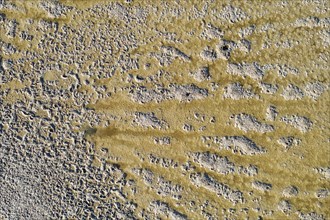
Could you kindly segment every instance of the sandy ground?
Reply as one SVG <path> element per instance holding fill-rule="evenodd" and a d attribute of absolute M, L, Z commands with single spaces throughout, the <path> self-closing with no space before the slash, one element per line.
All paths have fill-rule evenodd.
<path fill-rule="evenodd" d="M 330 31 L 329 2 L 325 0 L 311 1 L 141 1 L 23 0 L 0 0 L 0 219 L 268 219 L 329 219 L 330 162 L 329 61 Z"/>

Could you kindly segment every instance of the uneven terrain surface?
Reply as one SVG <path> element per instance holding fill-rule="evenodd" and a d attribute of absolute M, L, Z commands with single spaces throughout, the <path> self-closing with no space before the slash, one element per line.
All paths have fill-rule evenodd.
<path fill-rule="evenodd" d="M 170 1 L 32 0 L 0 0 L 0 219 L 252 219 L 292 219 L 317 220 L 330 218 L 330 118 L 329 67 L 330 25 L 329 0 L 273 1 Z"/>

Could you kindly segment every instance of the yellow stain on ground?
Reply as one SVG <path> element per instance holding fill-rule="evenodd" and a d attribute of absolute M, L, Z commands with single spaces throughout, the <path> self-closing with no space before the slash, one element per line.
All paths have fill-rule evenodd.
<path fill-rule="evenodd" d="M 307 97 L 296 101 L 286 101 L 280 96 L 281 90 L 275 95 L 261 94 L 256 81 L 248 77 L 235 76 L 226 73 L 227 62 L 257 62 L 262 65 L 267 64 L 285 64 L 299 68 L 300 75 L 289 75 L 284 78 L 271 71 L 265 75 L 263 81 L 276 84 L 281 88 L 291 83 L 302 86 L 307 82 L 317 80 L 329 86 L 329 71 L 317 67 L 319 55 L 330 50 L 318 42 L 317 34 L 321 27 L 313 28 L 306 31 L 307 27 L 296 28 L 291 25 L 299 18 L 310 16 L 327 17 L 326 13 L 313 11 L 313 2 L 308 6 L 301 6 L 299 1 L 288 2 L 286 6 L 281 6 L 279 1 L 213 1 L 208 4 L 209 9 L 219 10 L 229 3 L 247 12 L 250 18 L 243 22 L 234 23 L 212 20 L 214 16 L 206 15 L 204 19 L 187 19 L 193 9 L 199 10 L 206 4 L 202 1 L 181 1 L 168 3 L 168 9 L 186 8 L 179 17 L 163 18 L 159 16 L 165 3 L 160 1 L 133 1 L 132 7 L 158 8 L 148 16 L 147 22 L 141 31 L 139 25 L 134 29 L 124 29 L 123 33 L 134 33 L 140 45 L 130 55 L 138 57 L 140 67 L 151 62 L 151 68 L 147 70 L 142 68 L 124 74 L 116 73 L 113 77 L 95 82 L 95 84 L 104 85 L 111 91 L 116 90 L 109 98 L 95 100 L 87 106 L 98 112 L 115 115 L 122 119 L 111 121 L 108 127 L 97 126 L 88 129 L 86 138 L 96 144 L 96 166 L 102 157 L 113 163 L 119 163 L 129 177 L 137 181 L 138 193 L 129 197 L 139 205 L 138 211 L 148 207 L 152 200 L 163 200 L 192 219 L 202 219 L 201 213 L 188 211 L 187 207 L 190 200 L 200 204 L 208 200 L 220 207 L 216 214 L 222 217 L 221 208 L 231 209 L 232 204 L 203 188 L 195 187 L 180 168 L 164 168 L 139 158 L 138 153 L 145 159 L 150 154 L 172 159 L 182 164 L 189 160 L 188 153 L 195 152 L 210 151 L 227 157 L 238 166 L 256 165 L 259 169 L 258 175 L 253 177 L 236 174 L 222 175 L 201 167 L 196 168 L 197 171 L 210 173 L 218 181 L 243 192 L 247 203 L 234 205 L 237 210 L 246 207 L 253 208 L 257 206 L 252 199 L 261 198 L 260 207 L 267 210 L 277 210 L 278 200 L 285 199 L 282 194 L 283 189 L 290 185 L 296 186 L 300 192 L 297 196 L 289 199 L 294 207 L 294 212 L 298 210 L 305 212 L 313 211 L 329 215 L 330 202 L 328 198 L 321 201 L 315 197 L 314 192 L 320 188 L 330 188 L 329 180 L 320 177 L 312 168 L 329 166 L 329 117 L 329 99 L 330 95 L 328 89 L 316 102 Z M 174 100 L 165 100 L 159 103 L 154 102 L 139 104 L 132 101 L 127 90 L 119 91 L 127 85 L 123 79 L 129 73 L 145 77 L 153 75 L 159 70 L 170 73 L 170 79 L 163 78 L 162 84 L 167 85 L 171 83 L 182 84 L 194 83 L 189 73 L 203 66 L 209 66 L 212 80 L 197 84 L 203 88 L 208 88 L 210 93 L 206 99 L 181 102 Z M 208 22 L 225 30 L 225 38 L 229 40 L 239 40 L 238 32 L 240 28 L 252 25 L 260 26 L 273 23 L 276 28 L 267 32 L 256 32 L 246 38 L 252 43 L 252 50 L 247 55 L 236 51 L 228 61 L 218 60 L 212 62 L 201 59 L 198 54 L 207 46 L 216 47 L 217 40 L 204 40 L 199 37 Z M 267 153 L 253 156 L 243 156 L 214 146 L 208 147 L 200 141 L 202 136 L 226 136 L 230 135 L 246 135 L 261 146 L 266 147 Z M 89 16 L 93 22 L 100 23 L 110 22 L 109 26 L 122 25 L 120 20 L 104 18 L 93 18 L 86 12 L 73 21 L 71 12 L 64 18 L 51 18 L 38 8 L 35 1 L 17 1 L 21 11 L 6 11 L 7 16 L 21 19 L 30 18 L 35 20 L 46 19 L 77 27 Z M 132 168 L 147 168 L 171 181 L 184 187 L 181 201 L 176 201 L 168 197 L 161 197 L 132 173 Z M 235 128 L 228 118 L 233 114 L 244 113 L 251 114 L 263 122 L 265 118 L 266 109 L 270 105 L 276 106 L 279 113 L 278 120 L 269 123 L 275 127 L 275 131 L 264 134 L 253 132 L 246 133 Z M 161 67 L 155 58 L 150 58 L 149 54 L 159 50 L 160 45 L 172 45 L 190 56 L 190 61 L 175 60 L 170 66 Z M 239 82 L 245 85 L 251 85 L 252 89 L 259 97 L 247 100 L 223 99 L 224 86 L 233 82 Z M 154 112 L 157 117 L 166 121 L 169 127 L 164 129 L 157 129 L 140 127 L 132 122 L 134 112 Z M 279 121 L 280 117 L 293 114 L 303 115 L 314 121 L 311 131 L 303 133 Z M 82 10 L 95 6 L 108 4 L 113 1 L 60 0 L 64 4 Z M 287 151 L 276 142 L 281 137 L 288 135 L 295 136 L 302 140 L 301 144 Z M 269 48 L 259 49 L 265 41 L 279 42 L 287 39 L 300 42 L 295 46 L 288 48 L 277 48 L 273 45 Z M 155 30 L 173 32 L 184 43 L 174 43 L 155 37 Z M 272 183 L 273 189 L 268 192 L 259 192 L 250 185 L 255 179 Z M 1 89 L 21 89 L 29 84 L 14 80 L 1 85 Z M 44 76 L 45 80 L 60 80 L 60 86 L 64 87 L 68 85 L 67 81 L 60 78 L 60 73 L 48 72 Z M 154 137 L 171 136 L 171 145 L 158 145 L 154 143 Z M 289 217 L 278 211 L 268 219 L 286 219 Z M 185 123 L 193 124 L 195 131 L 185 132 L 182 128 Z M 205 121 L 194 120 L 194 112 L 202 113 L 206 117 Z M 219 88 L 215 92 L 210 90 L 210 82 L 220 84 Z M 87 86 L 79 89 L 92 94 L 94 89 Z M 101 153 L 101 148 L 107 148 L 109 156 Z M 249 211 L 251 218 L 258 217 L 258 213 Z M 98 57 L 97 51 L 91 51 L 91 57 Z M 216 123 L 208 123 L 211 117 L 216 118 Z M 112 55 L 117 59 L 121 48 Z M 254 192 L 253 196 L 247 195 L 250 190 Z M 153 88 L 153 83 L 143 85 Z M 204 125 L 204 131 L 197 130 Z M 115 2 L 125 5 L 124 1 Z M 193 30 L 195 34 L 188 34 Z"/>

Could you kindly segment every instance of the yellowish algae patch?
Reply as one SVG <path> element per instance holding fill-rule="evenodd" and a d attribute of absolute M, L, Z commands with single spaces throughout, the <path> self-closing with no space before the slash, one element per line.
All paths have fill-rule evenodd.
<path fill-rule="evenodd" d="M 115 116 L 104 126 L 100 124 L 93 127 L 85 126 L 87 140 L 96 144 L 94 166 L 101 166 L 103 158 L 110 163 L 119 164 L 128 177 L 136 181 L 137 193 L 132 195 L 129 188 L 124 190 L 129 194 L 128 198 L 138 205 L 136 214 L 147 208 L 153 200 L 162 200 L 190 219 L 204 219 L 203 213 L 188 208 L 191 201 L 195 201 L 196 207 L 208 201 L 217 208 L 208 211 L 220 219 L 227 215 L 230 208 L 234 208 L 236 213 L 232 215 L 239 220 L 248 215 L 252 220 L 262 215 L 267 219 L 296 219 L 298 211 L 304 213 L 314 212 L 321 213 L 328 219 L 330 203 L 329 196 L 321 200 L 314 195 L 319 188 L 330 189 L 329 179 L 323 178 L 315 169 L 321 167 L 330 167 L 329 129 L 330 117 L 329 107 L 330 97 L 328 88 L 316 101 L 306 95 L 298 100 L 285 100 L 281 95 L 284 87 L 291 83 L 303 88 L 307 82 L 320 82 L 327 86 L 330 85 L 328 68 L 324 68 L 320 55 L 329 53 L 329 46 L 324 46 L 317 35 L 324 27 L 295 27 L 294 23 L 299 19 L 314 16 L 320 19 L 328 18 L 329 13 L 315 10 L 314 2 L 303 5 L 298 1 L 290 1 L 283 4 L 279 1 L 236 1 L 182 1 L 165 3 L 161 1 L 134 1 L 130 4 L 120 0 L 121 5 L 129 5 L 136 10 L 145 8 L 149 10 L 145 24 L 134 24 L 134 19 L 129 27 L 118 17 L 107 18 L 94 15 L 90 10 L 77 15 L 71 12 L 60 18 L 49 17 L 45 12 L 39 9 L 34 1 L 15 1 L 22 12 L 5 11 L 6 15 L 13 18 L 56 21 L 61 26 L 66 25 L 77 29 L 87 20 L 95 23 L 94 31 L 97 32 L 100 26 L 107 24 L 109 29 L 120 29 L 120 35 L 133 34 L 138 45 L 129 52 L 130 58 L 138 59 L 138 68 L 123 71 L 115 70 L 112 76 L 98 79 L 92 73 L 90 79 L 83 74 L 95 60 L 102 59 L 102 55 L 93 49 L 86 53 L 91 59 L 80 66 L 64 66 L 61 71 L 49 71 L 44 73 L 43 78 L 47 81 L 56 81 L 58 89 L 67 88 L 73 83 L 62 76 L 65 70 L 76 71 L 80 81 L 88 79 L 94 87 L 104 86 L 111 96 L 101 98 L 95 95 L 95 88 L 89 85 L 83 85 L 78 90 L 93 97 L 87 107 L 105 115 Z M 154 76 L 160 72 L 165 74 L 156 82 L 166 88 L 172 84 L 181 85 L 196 84 L 201 88 L 207 88 L 209 93 L 207 97 L 186 102 L 171 98 L 157 102 L 138 103 L 131 98 L 130 87 L 142 85 L 151 89 L 155 87 L 155 82 L 138 81 L 134 84 L 127 80 L 128 76 L 146 78 Z M 243 28 L 254 26 L 258 29 L 244 38 L 251 43 L 251 50 L 247 53 L 234 49 L 229 59 L 204 60 L 199 54 L 208 46 L 214 49 L 219 43 L 219 39 L 207 39 L 200 37 L 209 24 L 218 27 L 224 32 L 223 39 L 236 42 L 243 38 L 239 34 Z M 258 167 L 258 174 L 254 176 L 243 175 L 237 172 L 226 175 L 217 173 L 194 163 L 196 170 L 184 172 L 182 166 L 188 162 L 190 153 L 206 151 L 228 157 L 236 166 L 247 167 L 251 164 Z M 255 62 L 261 65 L 286 65 L 298 69 L 300 73 L 281 76 L 274 69 L 267 70 L 261 81 L 277 85 L 280 89 L 273 95 L 262 93 L 257 80 L 227 73 L 227 63 L 251 63 Z M 246 136 L 265 149 L 266 153 L 254 155 L 243 155 L 219 148 L 216 144 L 206 145 L 201 139 L 208 136 Z M 245 199 L 243 203 L 234 204 L 213 192 L 202 187 L 196 187 L 191 181 L 188 175 L 194 172 L 208 173 L 218 181 L 242 192 Z M 276 106 L 278 113 L 277 120 L 269 122 L 275 129 L 269 133 L 245 132 L 236 128 L 230 118 L 232 114 L 249 113 L 264 123 L 267 108 L 271 105 Z M 176 200 L 169 196 L 161 196 L 132 171 L 136 167 L 150 170 L 155 174 L 183 187 L 182 199 Z M 168 65 L 161 65 L 156 56 L 149 55 L 159 52 L 162 46 L 172 46 L 190 57 L 189 62 L 178 58 Z M 236 82 L 251 88 L 256 97 L 236 100 L 224 97 L 225 86 Z M 134 122 L 136 112 L 153 112 L 157 118 L 165 121 L 168 126 L 157 128 L 141 126 Z M 305 133 L 279 120 L 286 115 L 298 115 L 305 116 L 313 122 L 311 129 Z M 234 22 L 216 17 L 226 5 L 238 8 L 245 13 L 247 18 Z M 74 7 L 73 11 L 89 9 L 97 5 L 103 7 L 115 1 L 78 1 L 60 0 L 62 4 Z M 147 156 L 151 154 L 176 161 L 181 166 L 168 168 L 149 162 Z M 205 65 L 209 68 L 212 79 L 197 83 L 190 73 Z M 124 47 L 119 47 L 110 39 L 106 39 L 112 49 L 111 55 L 107 60 L 112 64 L 120 61 Z M 301 139 L 301 144 L 287 150 L 276 141 L 284 136 L 293 136 Z M 0 90 L 17 90 L 27 87 L 30 83 L 13 80 L 0 86 Z M 279 200 L 289 200 L 293 208 L 290 216 L 278 210 Z M 264 192 L 256 190 L 252 185 L 253 181 L 262 181 L 272 184 L 272 190 Z M 299 194 L 295 197 L 287 198 L 283 196 L 283 189 L 292 185 L 299 189 Z M 155 144 L 155 137 L 171 137 L 171 143 L 167 145 Z M 33 43 L 29 46 L 15 41 L 16 47 L 40 51 Z M 174 33 L 174 40 L 158 36 L 159 32 Z M 208 13 L 200 17 L 192 18 L 196 11 L 202 11 L 208 7 Z M 282 47 L 275 44 L 288 40 L 292 42 L 289 47 Z M 194 126 L 193 132 L 183 130 L 184 123 Z M 87 45 L 92 44 L 92 36 L 84 36 Z M 37 40 L 42 34 L 34 29 L 33 33 Z M 204 115 L 205 119 L 196 119 L 195 112 Z M 247 215 L 240 211 L 244 208 L 250 209 Z M 7 99 L 20 99 L 16 96 L 7 95 Z M 40 115 L 47 116 L 46 112 L 40 111 Z M 128 9 L 128 13 L 134 13 L 134 9 Z M 219 85 L 216 89 L 212 90 L 212 85 Z M 254 210 L 259 207 L 265 213 Z M 272 214 L 267 216 L 267 211 L 272 210 Z M 262 27 L 270 29 L 262 32 Z M 9 40 L 1 37 L 4 42 Z M 213 117 L 215 122 L 210 122 Z"/>
<path fill-rule="evenodd" d="M 132 167 L 152 167 L 155 171 L 184 186 L 187 198 L 194 200 L 212 200 L 219 207 L 230 208 L 231 204 L 225 202 L 217 196 L 202 189 L 192 187 L 188 180 L 177 171 L 167 170 L 154 167 L 137 159 L 133 154 L 137 150 L 146 154 L 152 153 L 179 161 L 185 161 L 186 153 L 206 149 L 199 141 L 200 132 L 182 133 L 180 129 L 186 118 L 191 117 L 193 112 L 203 112 L 203 114 L 214 116 L 218 122 L 213 126 L 209 126 L 203 135 L 238 135 L 243 132 L 238 132 L 225 124 L 230 114 L 244 112 L 251 113 L 258 118 L 264 118 L 265 110 L 269 104 L 275 105 L 281 114 L 303 114 L 316 123 L 311 132 L 303 135 L 278 122 L 274 122 L 275 131 L 267 135 L 251 134 L 252 139 L 268 149 L 266 155 L 251 157 L 233 155 L 222 151 L 221 155 L 228 155 L 230 159 L 240 164 L 254 164 L 261 168 L 257 177 L 248 178 L 235 175 L 230 177 L 218 176 L 220 180 L 232 187 L 247 192 L 252 190 L 250 182 L 255 178 L 272 183 L 273 187 L 271 192 L 263 193 L 255 192 L 255 196 L 260 196 L 262 207 L 273 211 L 280 199 L 284 188 L 290 185 L 298 187 L 301 192 L 299 196 L 290 200 L 295 209 L 304 212 L 311 210 L 328 214 L 329 199 L 324 200 L 322 206 L 317 206 L 318 200 L 310 193 L 321 187 L 329 188 L 329 180 L 319 180 L 318 174 L 312 171 L 312 167 L 325 167 L 329 165 L 329 144 L 327 140 L 329 132 L 329 104 L 329 93 L 324 94 L 322 98 L 315 102 L 305 98 L 300 101 L 285 102 L 279 95 L 270 97 L 263 94 L 259 100 L 237 101 L 223 100 L 217 91 L 212 97 L 199 101 L 193 101 L 189 103 L 178 103 L 170 100 L 160 104 L 150 103 L 142 105 L 133 103 L 129 100 L 125 100 L 120 96 L 111 98 L 91 106 L 97 110 L 105 110 L 110 112 L 123 115 L 128 111 L 155 111 L 170 124 L 170 128 L 165 131 L 135 128 L 125 123 L 118 125 L 110 125 L 110 128 L 99 128 L 93 138 L 98 146 L 107 147 L 112 154 L 120 157 L 121 164 L 125 167 L 128 173 Z M 301 42 L 298 47 L 290 49 L 276 49 L 275 54 L 272 49 L 264 50 L 252 50 L 248 56 L 237 59 L 233 58 L 233 61 L 239 61 L 267 63 L 278 63 L 285 62 L 304 71 L 303 63 L 307 65 L 311 60 L 315 61 L 320 50 L 325 50 L 320 46 L 316 48 L 311 46 L 312 42 L 304 43 L 307 36 L 301 35 L 299 30 L 295 30 L 288 25 L 305 14 L 309 14 L 310 8 L 294 7 L 297 2 L 291 2 L 281 11 L 272 5 L 255 3 L 240 2 L 240 6 L 244 11 L 244 8 L 268 11 L 264 17 L 250 20 L 252 24 L 261 25 L 267 22 L 280 22 L 282 27 L 279 31 L 284 38 L 294 39 Z M 187 43 L 180 45 L 184 52 L 194 57 L 197 51 L 201 51 L 205 45 L 199 38 L 186 35 L 193 26 L 195 33 L 202 32 L 200 20 L 195 20 L 195 25 L 191 24 L 182 15 L 182 19 L 176 19 L 170 22 L 157 23 L 157 16 L 149 19 L 148 27 L 153 31 L 153 25 L 176 34 Z M 306 77 L 292 76 L 283 79 L 267 74 L 267 81 L 283 86 L 292 81 L 299 85 L 309 80 L 320 79 L 325 83 L 329 83 L 327 73 L 320 70 L 316 70 Z M 276 140 L 286 134 L 300 136 L 303 144 L 296 149 L 286 152 L 276 144 Z M 239 79 L 224 74 L 224 66 L 220 61 L 210 64 L 211 71 L 215 81 L 221 85 Z M 185 74 L 194 67 L 202 65 L 202 61 L 194 58 L 190 64 L 174 63 L 165 69 L 169 72 Z M 170 135 L 174 140 L 171 146 L 161 147 L 157 146 L 149 140 L 156 135 Z M 253 35 L 248 39 L 252 42 L 257 42 L 264 38 L 273 41 L 279 40 L 275 33 L 266 37 L 259 34 Z M 152 43 L 144 45 L 142 51 L 138 52 L 142 61 L 149 50 L 153 52 L 154 45 L 159 45 L 156 40 Z M 156 195 L 149 195 L 150 191 L 142 191 L 139 202 L 147 204 L 149 199 L 156 199 Z M 270 219 L 282 219 L 287 217 L 279 212 L 275 212 Z M 241 27 L 233 25 L 224 30 L 234 33 Z M 196 213 L 191 213 L 181 210 L 192 219 L 201 217 Z M 187 83 L 188 78 L 177 77 L 175 83 Z M 254 207 L 249 198 L 248 204 L 244 204 L 245 207 Z M 279 21 L 274 21 L 279 14 L 283 15 Z M 110 81 L 107 85 L 108 87 L 117 86 Z M 206 18 L 204 22 L 217 22 Z M 314 36 L 313 30 L 309 30 L 308 34 Z M 251 217 L 258 215 L 250 212 Z M 236 205 L 238 209 L 244 205 Z M 228 38 L 234 37 L 228 34 Z M 140 39 L 146 38 L 147 34 Z"/>
<path fill-rule="evenodd" d="M 204 189 L 193 187 L 189 181 L 178 170 L 162 169 L 140 161 L 133 153 L 137 151 L 147 154 L 152 153 L 178 161 L 185 162 L 187 152 L 202 151 L 207 150 L 200 142 L 201 134 L 209 136 L 218 135 L 239 135 L 244 134 L 225 124 L 231 114 L 245 112 L 262 119 L 269 104 L 276 105 L 281 115 L 292 114 L 302 114 L 311 119 L 315 125 L 309 133 L 302 134 L 279 122 L 271 123 L 276 127 L 275 131 L 267 135 L 254 133 L 248 135 L 255 141 L 267 149 L 267 154 L 260 156 L 241 156 L 222 151 L 220 155 L 226 155 L 233 161 L 243 165 L 256 164 L 260 169 L 257 177 L 242 177 L 236 174 L 229 177 L 217 175 L 220 181 L 225 183 L 244 192 L 253 190 L 250 183 L 255 178 L 272 183 L 273 188 L 270 192 L 262 193 L 256 191 L 254 196 L 260 196 L 262 207 L 269 210 L 274 210 L 282 194 L 283 189 L 290 185 L 296 186 L 301 192 L 298 197 L 290 199 L 295 209 L 304 212 L 312 210 L 328 215 L 329 199 L 324 200 L 322 206 L 317 205 L 318 199 L 311 193 L 321 187 L 329 188 L 329 180 L 320 180 L 318 174 L 312 171 L 312 167 L 325 167 L 329 165 L 329 144 L 327 140 L 329 133 L 329 91 L 316 102 L 306 98 L 300 101 L 285 102 L 279 95 L 273 96 L 261 95 L 260 100 L 249 100 L 235 101 L 222 99 L 220 92 L 215 92 L 212 96 L 203 100 L 196 100 L 189 103 L 179 103 L 175 101 L 165 101 L 159 104 L 154 103 L 136 104 L 120 95 L 115 96 L 91 106 L 96 110 L 105 111 L 125 116 L 127 112 L 144 111 L 154 111 L 168 122 L 170 128 L 163 130 L 136 128 L 128 123 L 116 123 L 107 128 L 97 128 L 97 132 L 90 138 L 100 147 L 107 147 L 112 154 L 120 158 L 120 163 L 129 174 L 131 167 L 147 167 L 173 181 L 181 184 L 185 189 L 184 198 L 201 201 L 209 200 L 215 203 L 218 207 L 229 208 L 233 206 Z M 281 9 L 271 4 L 256 2 L 239 2 L 239 6 L 243 9 L 252 9 L 250 23 L 256 25 L 262 25 L 266 23 L 279 22 L 281 26 L 279 30 L 284 39 L 294 39 L 300 42 L 299 46 L 288 49 L 278 49 L 252 50 L 248 56 L 243 57 L 238 54 L 232 61 L 258 62 L 264 64 L 283 62 L 299 68 L 302 73 L 312 60 L 317 62 L 318 52 L 325 49 L 321 46 L 315 47 L 311 41 L 306 41 L 307 36 L 290 27 L 291 23 L 305 14 L 310 14 L 310 7 L 295 7 L 297 2 L 290 2 L 285 8 Z M 148 34 L 148 30 L 152 30 L 156 27 L 177 34 L 185 43 L 178 45 L 185 53 L 192 55 L 193 61 L 189 63 L 174 63 L 164 70 L 176 74 L 185 74 L 194 67 L 203 65 L 205 61 L 195 58 L 205 45 L 201 39 L 186 34 L 192 29 L 197 33 L 202 33 L 201 20 L 187 21 L 184 15 L 178 19 L 157 23 L 157 15 L 151 15 L 144 35 L 140 36 L 142 41 L 153 33 Z M 218 123 L 208 127 L 203 133 L 199 132 L 183 133 L 181 128 L 186 119 L 192 116 L 193 112 L 201 112 L 206 115 L 211 115 L 215 117 Z M 270 74 L 266 76 L 266 81 L 283 86 L 291 81 L 299 85 L 310 80 L 317 79 L 329 84 L 328 71 L 316 70 L 305 77 L 297 76 L 291 76 L 281 79 Z M 229 82 L 236 81 L 246 82 L 250 79 L 244 80 L 225 74 L 225 66 L 220 60 L 209 64 L 213 76 L 213 80 L 222 86 Z M 295 135 L 302 139 L 302 145 L 287 152 L 276 144 L 276 140 L 286 134 Z M 146 189 L 134 197 L 142 207 L 147 206 L 149 199 L 162 199 Z M 145 45 L 137 51 L 140 60 L 146 60 L 148 52 L 154 51 L 154 46 L 164 44 L 156 40 Z M 169 136 L 173 138 L 173 143 L 169 146 L 157 146 L 151 141 L 153 136 Z M 257 43 L 266 40 L 275 41 L 279 40 L 277 33 L 266 36 L 259 34 L 250 35 L 249 40 Z M 232 24 L 224 28 L 225 32 L 234 33 L 242 26 L 250 25 L 241 23 L 238 25 Z M 171 83 L 189 83 L 189 78 L 179 76 Z M 262 18 L 253 18 L 253 11 L 268 11 Z M 181 208 L 184 213 L 192 219 L 202 217 L 197 213 L 190 213 Z M 279 212 L 275 212 L 270 219 L 283 219 L 287 217 Z M 250 198 L 247 205 L 236 205 L 235 208 L 254 206 Z M 119 85 L 112 79 L 106 85 L 111 88 Z M 217 22 L 206 17 L 204 23 L 213 22 Z M 308 31 L 309 36 L 314 36 L 314 29 Z M 257 217 L 256 213 L 250 212 L 250 217 Z M 235 35 L 228 34 L 228 38 L 235 39 Z M 183 8 L 189 8 L 194 4 L 190 3 Z M 149 73 L 141 69 L 141 75 Z M 276 20 L 280 13 L 282 18 Z M 219 7 L 219 3 L 212 3 Z"/>

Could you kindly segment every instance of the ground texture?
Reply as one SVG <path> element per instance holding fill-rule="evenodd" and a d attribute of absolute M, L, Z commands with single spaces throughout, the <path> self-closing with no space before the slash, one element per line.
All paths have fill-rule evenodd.
<path fill-rule="evenodd" d="M 28 0 L 0 0 L 0 219 L 227 219 L 293 219 L 316 220 L 330 218 L 330 147 L 330 76 L 329 68 L 330 24 L 329 0 L 269 1 L 170 1 Z"/>

